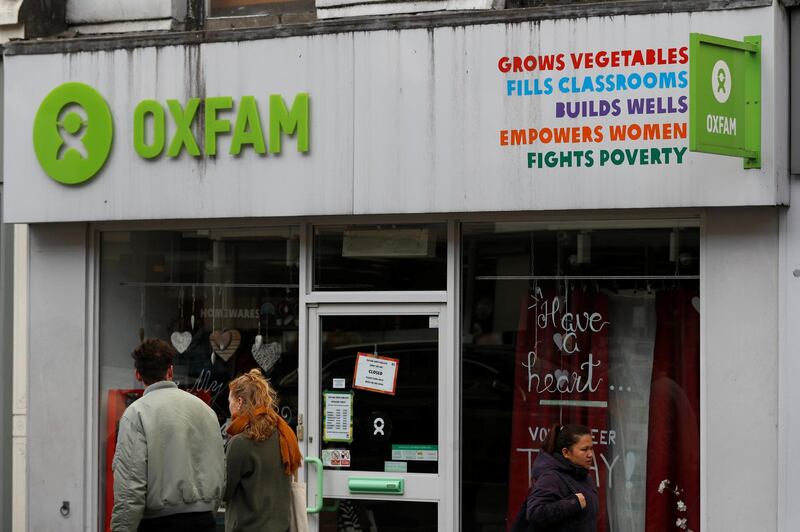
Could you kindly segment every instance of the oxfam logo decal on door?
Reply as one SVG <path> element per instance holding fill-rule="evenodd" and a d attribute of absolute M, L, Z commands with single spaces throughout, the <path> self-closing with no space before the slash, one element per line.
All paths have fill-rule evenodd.
<path fill-rule="evenodd" d="M 113 134 L 113 121 L 108 105 L 102 96 L 93 88 L 83 83 L 72 82 L 62 84 L 48 94 L 38 109 L 35 119 L 33 131 L 33 140 L 36 156 L 45 173 L 56 181 L 69 185 L 81 184 L 95 175 L 104 165 L 110 152 Z"/>

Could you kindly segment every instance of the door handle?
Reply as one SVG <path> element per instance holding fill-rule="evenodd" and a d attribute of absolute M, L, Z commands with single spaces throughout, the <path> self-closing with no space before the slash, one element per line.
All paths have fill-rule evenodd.
<path fill-rule="evenodd" d="M 361 477 L 350 477 L 348 480 L 348 488 L 351 493 L 397 494 L 395 495 L 404 495 L 404 479 L 400 478 Z"/>
<path fill-rule="evenodd" d="M 306 507 L 307 513 L 320 513 L 323 508 L 323 465 L 321 460 L 316 457 L 308 457 L 308 456 L 303 459 L 307 463 L 311 463 L 315 465 L 317 474 L 316 477 L 316 484 L 315 505 L 312 507 Z"/>

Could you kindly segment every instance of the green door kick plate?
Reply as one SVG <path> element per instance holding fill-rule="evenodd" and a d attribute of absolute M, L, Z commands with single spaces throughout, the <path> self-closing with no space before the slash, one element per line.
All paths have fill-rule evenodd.
<path fill-rule="evenodd" d="M 393 494 L 402 495 L 404 492 L 404 479 L 400 478 L 377 478 L 355 477 L 350 477 L 348 480 L 348 488 L 351 493 L 368 493 Z"/>

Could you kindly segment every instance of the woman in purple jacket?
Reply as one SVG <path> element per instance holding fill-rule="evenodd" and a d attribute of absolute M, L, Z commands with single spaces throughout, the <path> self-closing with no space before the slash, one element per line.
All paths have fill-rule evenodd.
<path fill-rule="evenodd" d="M 588 473 L 590 468 L 594 466 L 591 431 L 585 426 L 579 425 L 554 425 L 550 430 L 539 454 L 535 460 L 532 471 L 533 486 L 527 498 L 526 515 L 532 529 L 538 532 L 596 532 L 599 501 L 595 485 Z"/>

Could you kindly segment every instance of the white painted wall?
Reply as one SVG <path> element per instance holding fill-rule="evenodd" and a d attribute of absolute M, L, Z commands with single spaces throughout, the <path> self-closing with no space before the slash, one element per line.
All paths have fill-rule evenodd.
<path fill-rule="evenodd" d="M 12 470 L 12 458 L 13 364 L 13 268 L 14 230 L 12 225 L 0 224 L 0 436 L 0 530 L 7 530 L 11 528 Z M 2 211 L 0 207 L 0 220 L 2 220 Z M 2 185 L 0 185 L 0 197 L 2 194 Z"/>
<path fill-rule="evenodd" d="M 313 215 L 772 205 L 787 203 L 787 44 L 776 6 L 765 8 L 717 12 L 593 18 L 414 30 L 361 32 L 192 46 L 7 57 L 6 128 L 10 155 L 5 162 L 9 220 L 17 222 L 246 217 Z M 643 117 L 557 119 L 554 110 L 557 100 L 595 100 L 600 94 L 509 97 L 505 92 L 507 77 L 496 67 L 501 56 L 686 46 L 692 30 L 738 39 L 753 34 L 763 35 L 762 78 L 762 170 L 743 170 L 741 159 L 691 153 L 681 165 L 528 169 L 527 151 L 687 146 L 688 140 L 500 147 L 499 130 L 512 128 L 684 120 L 686 116 L 654 115 Z M 311 146 L 309 155 L 294 152 L 294 140 L 286 141 L 282 156 L 259 157 L 250 150 L 237 158 L 226 154 L 230 138 L 221 137 L 218 157 L 143 160 L 132 151 L 132 112 L 138 102 L 146 98 L 187 100 L 190 96 L 256 95 L 265 121 L 267 95 L 277 93 L 291 101 L 298 92 L 311 93 Z M 96 87 L 107 99 L 115 119 L 115 139 L 110 159 L 99 175 L 80 187 L 67 187 L 49 179 L 38 165 L 31 143 L 33 118 L 40 103 L 53 88 L 66 81 L 81 81 Z M 681 90 L 615 93 L 609 97 L 677 96 Z M 594 74 L 586 69 L 565 71 L 565 76 Z M 674 71 L 686 66 L 658 67 Z"/>
<path fill-rule="evenodd" d="M 14 283 L 13 358 L 12 421 L 12 532 L 26 532 L 27 524 L 28 442 L 27 438 L 28 428 L 28 324 L 29 234 L 28 227 L 24 225 L 14 225 Z"/>
<path fill-rule="evenodd" d="M 789 205 L 790 197 L 790 182 L 789 177 L 791 165 L 791 155 L 792 151 L 790 134 L 791 122 L 791 114 L 785 110 L 791 108 L 791 68 L 790 57 L 798 54 L 791 53 L 777 55 L 774 63 L 771 67 L 772 73 L 767 75 L 773 76 L 771 89 L 776 102 L 784 102 L 780 105 L 775 107 L 774 123 L 775 161 L 775 172 L 779 177 L 777 181 L 778 196 L 783 198 L 783 205 Z M 774 24 L 775 30 L 774 43 L 775 49 L 788 50 L 794 50 L 790 37 L 790 19 L 788 13 L 778 5 L 774 12 Z M 786 140 L 779 142 L 778 138 Z M 794 136 L 795 142 L 799 137 Z"/>
<path fill-rule="evenodd" d="M 785 246 L 785 260 L 780 271 L 781 289 L 785 307 L 785 318 L 781 338 L 783 342 L 780 360 L 780 407 L 779 411 L 780 443 L 778 456 L 781 476 L 778 488 L 779 516 L 781 520 L 780 532 L 793 532 L 800 529 L 800 507 L 796 502 L 800 496 L 800 465 L 796 458 L 797 449 L 800 448 L 800 416 L 797 409 L 800 404 L 800 388 L 797 384 L 800 373 L 800 331 L 797 326 L 800 316 L 800 208 L 790 208 L 786 213 L 782 227 L 782 240 Z M 793 196 L 800 197 L 800 183 L 795 175 L 791 184 Z"/>
<path fill-rule="evenodd" d="M 796 502 L 800 496 L 800 465 L 795 457 L 796 451 L 800 446 L 800 416 L 797 409 L 800 404 L 800 387 L 796 385 L 800 372 L 800 331 L 796 326 L 800 317 L 800 208 L 788 209 L 782 219 L 781 230 L 781 242 L 784 250 L 780 273 L 780 282 L 783 310 L 779 372 L 779 440 L 778 455 L 779 465 L 778 504 L 779 532 L 793 532 L 800 529 L 800 507 Z M 800 97 L 800 54 L 791 53 L 791 91 L 790 168 L 793 175 L 790 181 L 791 193 L 794 198 L 800 197 Z M 794 8 L 790 13 L 791 50 L 800 50 L 800 8 Z"/>
<path fill-rule="evenodd" d="M 83 513 L 91 479 L 96 474 L 86 464 L 87 434 L 87 407 L 86 398 L 96 385 L 88 375 L 87 306 L 91 291 L 88 286 L 87 259 L 87 230 L 85 224 L 36 225 L 30 228 L 28 326 L 28 380 L 27 487 L 28 501 L 26 530 L 37 531 L 81 532 L 95 528 L 94 518 Z M 59 511 L 63 501 L 70 501 L 71 514 L 63 518 Z"/>
<path fill-rule="evenodd" d="M 703 531 L 777 531 L 778 493 L 778 467 L 788 467 L 797 460 L 779 461 L 777 454 L 778 440 L 779 326 L 779 208 L 754 208 L 750 209 L 707 209 L 702 230 L 701 281 L 701 364 L 701 440 L 703 444 L 701 459 L 701 481 L 703 506 L 706 518 Z M 795 491 L 799 488 L 796 475 L 792 481 Z"/>

